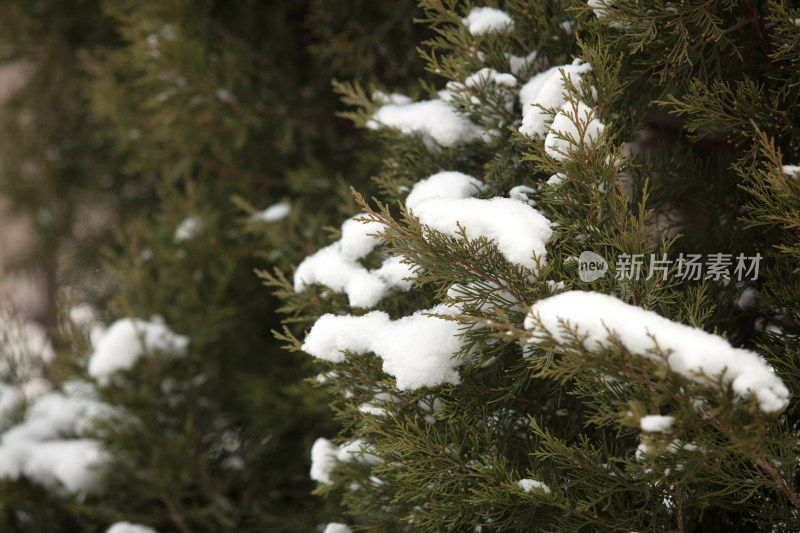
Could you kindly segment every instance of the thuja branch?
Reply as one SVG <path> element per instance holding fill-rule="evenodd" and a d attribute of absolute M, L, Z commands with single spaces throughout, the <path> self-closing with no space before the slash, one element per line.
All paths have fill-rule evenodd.
<path fill-rule="evenodd" d="M 752 459 L 758 468 L 765 472 L 771 480 L 773 485 L 786 495 L 796 509 L 800 509 L 800 498 L 781 476 L 779 471 L 771 465 L 761 456 L 754 456 Z M 704 411 L 698 409 L 697 413 L 705 422 L 728 437 L 732 442 L 736 443 L 740 441 L 735 431 L 731 428 L 723 424 L 712 417 L 707 415 Z"/>
<path fill-rule="evenodd" d="M 380 214 L 376 213 L 356 190 L 351 186 L 351 191 L 355 198 L 358 205 L 364 209 L 369 215 L 365 220 L 382 224 L 395 232 L 397 236 L 382 234 L 373 236 L 387 238 L 394 240 L 404 240 L 420 244 L 425 251 L 442 256 L 452 263 L 457 264 L 487 282 L 512 295 L 518 305 L 524 306 L 525 302 L 520 294 L 515 291 L 499 278 L 492 276 L 468 263 L 455 257 L 446 250 L 438 249 L 422 235 L 422 231 L 414 232 L 409 230 L 396 221 L 389 211 L 388 206 L 381 204 L 377 199 L 373 198 L 380 210 Z M 464 230 L 459 226 L 465 242 L 468 242 Z M 408 222 L 414 224 L 412 217 L 407 215 Z M 401 248 L 396 249 L 402 253 Z"/>

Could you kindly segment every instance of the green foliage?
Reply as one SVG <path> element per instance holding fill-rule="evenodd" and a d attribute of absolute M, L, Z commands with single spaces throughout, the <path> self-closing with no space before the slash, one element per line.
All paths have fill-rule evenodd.
<path fill-rule="evenodd" d="M 398 387 L 394 370 L 382 353 L 371 353 L 370 332 L 340 331 L 322 356 L 328 369 L 316 380 L 334 395 L 342 447 L 357 443 L 370 460 L 340 456 L 318 493 L 342 499 L 343 520 L 354 530 L 399 531 L 768 530 L 789 531 L 798 527 L 797 461 L 798 321 L 798 177 L 789 165 L 797 163 L 796 10 L 781 2 L 530 2 L 510 0 L 499 5 L 515 24 L 473 35 L 463 21 L 474 7 L 468 2 L 421 1 L 425 21 L 436 34 L 421 45 L 421 57 L 440 82 L 422 85 L 430 99 L 444 85 L 449 106 L 484 130 L 483 139 L 441 146 L 418 132 L 376 124 L 376 113 L 389 102 L 353 84 L 339 84 L 352 121 L 374 133 L 383 146 L 384 166 L 374 177 L 381 193 L 370 201 L 354 190 L 363 223 L 379 224 L 380 253 L 401 258 L 415 283 L 410 291 L 390 290 L 371 308 L 353 307 L 335 287 L 303 287 L 281 272 L 264 276 L 282 300 L 291 326 L 278 335 L 293 350 L 319 351 L 306 343 L 324 316 L 369 317 L 380 310 L 396 321 L 440 304 L 450 305 L 459 324 L 458 379 L 412 389 Z M 604 341 L 591 342 L 581 323 L 564 318 L 551 330 L 530 307 L 559 293 L 575 289 L 612 295 L 627 304 L 720 336 L 771 365 L 792 395 L 784 411 L 766 412 L 754 398 L 735 391 L 729 376 L 677 368 L 672 340 L 645 329 L 653 347 L 634 348 L 623 334 L 607 327 Z M 512 197 L 531 205 L 553 223 L 554 233 L 535 269 L 509 261 L 497 240 L 471 233 L 463 224 L 452 234 L 426 226 L 403 202 L 414 185 L 443 170 L 465 172 L 483 182 L 475 198 Z M 571 113 L 572 128 L 532 137 L 518 133 L 523 112 L 519 86 L 554 66 L 570 64 L 578 56 L 593 68 L 582 77 L 563 78 L 564 107 L 539 106 L 549 123 L 561 113 Z M 687 254 L 721 254 L 762 257 L 757 277 L 682 276 Z M 608 260 L 608 274 L 588 283 L 579 278 L 576 258 L 588 250 Z M 518 85 L 473 80 L 480 69 L 511 73 L 511 59 L 535 52 L 527 67 L 514 71 Z M 643 429 L 648 415 L 673 417 L 663 429 Z M 621 257 L 642 257 L 641 276 L 631 275 Z M 658 259 L 666 269 L 648 277 L 646 270 Z M 375 269 L 374 255 L 368 255 L 360 266 Z M 592 139 L 595 118 L 606 127 Z"/>
<path fill-rule="evenodd" d="M 15 143 L 4 157 L 3 192 L 30 214 L 58 213 L 37 236 L 43 243 L 31 257 L 52 270 L 52 298 L 72 279 L 70 305 L 88 301 L 99 307 L 98 319 L 108 325 L 121 318 L 163 320 L 170 330 L 189 338 L 189 349 L 181 358 L 148 345 L 137 364 L 105 381 L 86 374 L 94 350 L 88 330 L 65 318 L 58 359 L 46 372 L 57 391 L 77 381 L 90 386 L 97 399 L 112 408 L 91 426 L 63 436 L 95 439 L 105 451 L 98 492 L 86 495 L 44 489 L 24 476 L 4 478 L 0 505 L 10 531 L 105 531 L 113 522 L 128 521 L 166 531 L 311 531 L 331 513 L 311 492 L 309 449 L 316 434 L 333 434 L 326 394 L 305 383 L 313 363 L 300 354 L 286 354 L 268 331 L 279 323 L 276 300 L 260 288 L 255 268 L 288 267 L 325 240 L 320 229 L 354 205 L 341 175 L 360 185 L 378 162 L 360 132 L 335 114 L 341 104 L 330 89 L 331 77 L 358 75 L 377 84 L 404 76 L 414 52 L 370 48 L 373 43 L 410 32 L 414 6 L 393 7 L 396 22 L 386 21 L 381 8 L 358 15 L 361 68 L 352 62 L 351 51 L 326 41 L 353 12 L 346 3 L 216 2 L 198 1 L 51 2 L 45 7 L 15 2 L 2 7 L 2 52 L 27 63 L 32 73 L 3 116 Z M 80 261 L 67 278 L 58 276 L 65 246 L 81 236 Z M 292 206 L 287 219 L 264 221 L 253 215 L 281 200 Z M 77 235 L 74 228 L 96 212 L 97 225 L 89 235 Z"/>

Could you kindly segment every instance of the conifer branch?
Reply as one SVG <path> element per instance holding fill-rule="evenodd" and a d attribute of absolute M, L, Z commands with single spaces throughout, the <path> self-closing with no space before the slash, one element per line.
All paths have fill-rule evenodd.
<path fill-rule="evenodd" d="M 167 509 L 170 518 L 177 528 L 183 533 L 193 533 L 184 520 L 178 511 L 176 506 L 165 487 L 164 487 L 162 479 L 155 465 L 151 465 L 151 473 L 154 480 L 161 490 L 158 496 Z"/>
<path fill-rule="evenodd" d="M 756 465 L 760 469 L 768 475 L 773 485 L 788 498 L 794 507 L 800 510 L 800 498 L 795 492 L 792 487 L 783 480 L 778 470 L 771 465 L 762 457 L 752 453 L 750 457 Z M 701 410 L 697 410 L 697 414 L 701 419 L 712 427 L 728 437 L 732 443 L 737 443 L 741 440 L 734 429 L 721 423 L 707 413 Z"/>
<path fill-rule="evenodd" d="M 768 32 L 765 26 L 764 22 L 759 13 L 758 10 L 751 0 L 745 0 L 745 3 L 750 13 L 752 20 L 756 25 L 758 29 L 762 51 L 768 58 L 771 51 L 771 40 Z"/>

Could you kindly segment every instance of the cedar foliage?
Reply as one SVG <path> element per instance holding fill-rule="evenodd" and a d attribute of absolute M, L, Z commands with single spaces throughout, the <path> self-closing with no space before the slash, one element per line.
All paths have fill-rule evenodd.
<path fill-rule="evenodd" d="M 514 26 L 473 35 L 463 21 L 475 4 L 453 0 L 422 0 L 423 20 L 435 34 L 420 45 L 421 58 L 439 81 L 425 87 L 431 99 L 446 85 L 450 107 L 490 136 L 442 145 L 422 133 L 380 125 L 375 116 L 390 100 L 355 83 L 338 86 L 352 110 L 346 115 L 381 141 L 384 166 L 374 177 L 381 192 L 373 198 L 356 192 L 360 218 L 383 245 L 361 260 L 366 268 L 375 268 L 386 254 L 401 258 L 415 284 L 410 291 L 389 289 L 373 307 L 352 306 L 341 288 L 299 284 L 281 272 L 261 273 L 283 301 L 288 323 L 279 335 L 293 351 L 312 350 L 306 340 L 324 320 L 371 320 L 379 310 L 396 320 L 444 302 L 456 309 L 462 348 L 454 352 L 460 378 L 421 387 L 397 387 L 396 371 L 369 348 L 370 331 L 343 332 L 322 356 L 319 385 L 334 395 L 333 406 L 342 428 L 334 442 L 349 450 L 322 479 L 316 493 L 342 501 L 340 521 L 359 531 L 708 531 L 792 531 L 800 528 L 797 394 L 800 384 L 800 266 L 800 174 L 797 170 L 800 118 L 797 105 L 800 58 L 800 8 L 789 1 L 742 2 L 721 0 L 550 2 L 515 0 L 491 3 L 512 17 Z M 613 295 L 624 303 L 725 338 L 731 345 L 752 350 L 772 367 L 792 395 L 783 410 L 765 413 L 754 397 L 737 393 L 722 375 L 686 375 L 670 364 L 670 339 L 654 338 L 649 352 L 629 348 L 612 328 L 604 345 L 588 342 L 580 324 L 564 319 L 558 328 L 536 336 L 545 323 L 527 312 L 536 302 L 570 289 Z M 485 183 L 477 198 L 522 197 L 555 224 L 544 262 L 534 269 L 509 262 L 491 239 L 469 237 L 464 226 L 454 235 L 428 228 L 403 204 L 410 188 L 442 170 L 463 172 Z M 562 91 L 572 115 L 571 130 L 531 136 L 518 133 L 523 112 L 518 91 L 530 78 L 576 58 L 592 64 L 588 74 L 564 78 Z M 690 253 L 729 261 L 730 276 L 683 276 Z M 593 282 L 580 281 L 574 259 L 587 250 L 606 258 L 610 272 Z M 517 74 L 517 86 L 468 79 L 482 68 L 511 73 L 510 57 L 524 57 L 537 53 Z M 736 257 L 761 257 L 759 276 L 735 276 Z M 670 415 L 674 424 L 662 431 L 643 431 L 640 420 L 647 415 Z M 645 276 L 651 257 L 666 260 L 669 270 Z M 643 257 L 642 276 L 633 276 L 624 258 Z M 605 124 L 605 131 L 588 138 L 594 118 Z M 550 123 L 560 109 L 544 107 Z M 526 491 L 522 478 L 540 483 Z M 556 152 L 547 139 L 561 141 Z"/>
<path fill-rule="evenodd" d="M 334 433 L 323 391 L 315 391 L 302 380 L 310 374 L 308 358 L 284 352 L 268 330 L 278 325 L 275 297 L 260 289 L 255 267 L 288 266 L 325 241 L 321 227 L 354 205 L 341 176 L 363 185 L 378 162 L 360 132 L 335 114 L 340 104 L 329 83 L 334 75 L 361 76 L 370 83 L 423 74 L 404 54 L 372 50 L 385 31 L 398 35 L 413 33 L 414 5 L 396 10 L 397 23 L 384 20 L 381 9 L 363 13 L 361 34 L 340 36 L 332 49 L 324 45 L 350 8 L 344 2 L 89 1 L 7 2 L 0 9 L 3 49 L 11 60 L 25 62 L 31 73 L 10 104 L 17 114 L 3 114 L 4 125 L 12 130 L 1 188 L 31 218 L 44 209 L 61 215 L 36 232 L 37 242 L 27 264 L 45 264 L 52 274 L 51 304 L 91 303 L 105 326 L 126 318 L 163 320 L 169 329 L 191 339 L 186 356 L 177 360 L 151 346 L 140 362 L 105 382 L 87 375 L 87 365 L 96 346 L 87 327 L 64 312 L 60 319 L 58 360 L 44 370 L 53 388 L 68 395 L 75 386 L 111 410 L 60 438 L 94 438 L 105 450 L 97 493 L 73 494 L 61 487 L 44 487 L 24 475 L 2 475 L 0 497 L 4 531 L 106 531 L 113 523 L 125 521 L 167 531 L 309 531 L 326 516 L 325 504 L 310 494 L 309 449 L 316 433 Z M 250 215 L 282 200 L 291 203 L 291 214 L 279 223 L 261 222 Z M 351 47 L 360 48 L 369 70 L 343 71 Z M 36 399 L 1 422 L 4 433 L 26 420 Z M 97 213 L 91 233 L 74 249 L 75 227 Z M 64 261 L 64 248 L 72 249 L 80 261 Z"/>

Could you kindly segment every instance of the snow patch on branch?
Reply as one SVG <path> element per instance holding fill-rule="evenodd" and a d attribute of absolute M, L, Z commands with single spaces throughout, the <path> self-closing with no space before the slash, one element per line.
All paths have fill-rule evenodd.
<path fill-rule="evenodd" d="M 508 198 L 497 197 L 489 199 L 468 198 L 464 199 L 432 198 L 419 202 L 412 213 L 419 218 L 420 222 L 430 228 L 455 238 L 461 238 L 459 227 L 463 228 L 468 239 L 484 237 L 494 241 L 498 249 L 508 261 L 537 271 L 537 260 L 544 261 L 546 254 L 545 245 L 552 235 L 551 224 L 541 213 L 523 202 Z"/>
<path fill-rule="evenodd" d="M 598 145 L 605 127 L 596 117 L 596 111 L 582 102 L 577 102 L 577 109 L 572 103 L 567 102 L 561 108 L 551 124 L 550 129 L 545 139 L 544 147 L 546 153 L 558 161 L 562 161 L 569 158 L 568 154 L 573 147 L 583 145 L 591 148 Z"/>
<path fill-rule="evenodd" d="M 69 437 L 87 431 L 92 419 L 106 412 L 108 406 L 88 396 L 87 388 L 78 383 L 68 383 L 65 387 L 65 392 L 52 392 L 42 395 L 29 407 L 24 420 L 0 435 L 0 478 L 14 480 L 25 477 L 55 492 L 65 491 L 80 498 L 97 492 L 99 488 L 99 472 L 95 469 L 105 461 L 105 455 L 98 440 Z"/>
<path fill-rule="evenodd" d="M 156 530 L 146 526 L 135 524 L 128 522 L 117 522 L 110 527 L 105 533 L 157 533 Z"/>
<path fill-rule="evenodd" d="M 656 348 L 668 354 L 667 361 L 671 370 L 685 377 L 701 383 L 707 383 L 709 378 L 721 376 L 742 399 L 754 394 L 762 411 L 777 413 L 788 405 L 789 391 L 774 371 L 761 356 L 752 351 L 735 348 L 722 338 L 704 331 L 671 321 L 651 311 L 627 304 L 609 295 L 590 292 L 570 291 L 536 302 L 524 322 L 524 326 L 538 336 L 551 336 L 555 342 L 564 343 L 568 338 L 561 321 L 567 321 L 570 328 L 577 328 L 579 335 L 587 335 L 583 345 L 590 350 L 600 347 L 613 347 L 608 337 L 612 334 L 628 351 L 659 363 L 664 362 L 655 352 Z"/>
<path fill-rule="evenodd" d="M 509 87 L 515 87 L 518 83 L 517 79 L 514 75 L 507 73 L 502 73 L 490 68 L 482 68 L 482 69 L 472 74 L 465 79 L 465 86 L 474 88 L 489 83 L 493 83 Z"/>
<path fill-rule="evenodd" d="M 352 531 L 347 525 L 340 523 L 328 523 L 324 529 L 323 533 L 352 533 Z"/>
<path fill-rule="evenodd" d="M 527 493 L 538 491 L 548 494 L 552 491 L 551 490 L 548 485 L 540 481 L 535 480 L 531 479 L 520 479 L 514 483 Z"/>
<path fill-rule="evenodd" d="M 394 97 L 392 103 L 385 104 L 374 113 L 371 120 L 367 121 L 366 126 L 371 129 L 378 129 L 383 126 L 399 129 L 404 134 L 421 136 L 423 140 L 430 149 L 436 148 L 432 142 L 444 147 L 452 147 L 458 144 L 466 143 L 483 137 L 481 128 L 467 118 L 459 114 L 447 101 L 451 96 L 447 90 L 440 91 L 440 99 L 412 102 Z"/>
<path fill-rule="evenodd" d="M 188 217 L 181 222 L 177 227 L 174 234 L 174 243 L 180 243 L 192 240 L 201 234 L 204 229 L 203 221 L 199 217 L 191 216 L 193 217 Z"/>
<path fill-rule="evenodd" d="M 514 30 L 515 26 L 513 19 L 505 12 L 495 8 L 489 7 L 474 7 L 462 21 L 472 35 L 482 35 L 488 33 L 493 33 L 510 32 Z"/>
<path fill-rule="evenodd" d="M 661 415 L 648 415 L 640 418 L 640 426 L 643 431 L 648 432 L 665 432 L 669 430 L 674 422 L 674 417 Z"/>
<path fill-rule="evenodd" d="M 107 385 L 112 375 L 120 371 L 132 368 L 140 358 L 156 353 L 163 356 L 174 357 L 185 357 L 189 342 L 189 338 L 172 332 L 158 317 L 149 321 L 125 318 L 116 321 L 105 331 L 88 363 L 88 374 L 102 385 Z"/>
<path fill-rule="evenodd" d="M 591 7 L 598 20 L 602 20 L 613 14 L 614 4 L 613 0 L 587 0 L 587 6 Z M 607 22 L 609 27 L 617 29 L 622 29 L 623 25 L 618 22 Z"/>
<path fill-rule="evenodd" d="M 362 212 L 342 224 L 342 236 L 340 240 L 307 257 L 299 264 L 294 276 L 294 288 L 296 292 L 303 292 L 305 288 L 314 284 L 323 284 L 335 291 L 347 294 L 351 306 L 368 308 L 374 306 L 393 289 L 406 291 L 412 288 L 416 275 L 412 267 L 404 262 L 400 256 L 387 257 L 378 269 L 368 270 L 359 262 L 380 245 L 380 239 L 373 236 L 384 228 L 379 222 L 361 222 L 357 220 L 368 215 Z M 432 175 L 413 186 L 406 199 L 406 204 L 410 209 L 431 198 L 467 198 L 483 189 L 484 185 L 480 180 L 460 172 L 444 171 Z"/>
<path fill-rule="evenodd" d="M 322 284 L 335 291 L 347 294 L 350 305 L 356 307 L 374 307 L 392 289 L 409 290 L 413 284 L 413 280 L 405 279 L 415 277 L 413 270 L 398 257 L 386 258 L 379 269 L 369 270 L 359 262 L 380 245 L 380 239 L 373 236 L 383 229 L 383 225 L 377 222 L 362 222 L 357 219 L 368 215 L 365 212 L 344 221 L 341 228 L 341 239 L 305 258 L 300 264 L 294 274 L 294 291 L 303 293 L 307 287 L 316 284 Z"/>
<path fill-rule="evenodd" d="M 519 132 L 529 136 L 544 135 L 548 133 L 547 124 L 550 115 L 544 110 L 552 108 L 561 108 L 567 101 L 565 79 L 577 87 L 580 83 L 580 77 L 592 69 L 591 65 L 579 59 L 575 59 L 572 64 L 553 67 L 534 76 L 521 89 L 519 95 L 523 117 Z"/>
<path fill-rule="evenodd" d="M 332 484 L 331 474 L 335 467 L 337 462 L 357 462 L 368 465 L 373 465 L 381 462 L 379 458 L 369 452 L 371 446 L 363 440 L 358 439 L 339 446 L 324 438 L 318 438 L 313 444 L 311 452 L 311 463 L 310 478 L 324 484 Z"/>
<path fill-rule="evenodd" d="M 420 181 L 413 186 L 406 199 L 405 204 L 410 209 L 414 209 L 423 201 L 430 198 L 468 198 L 483 190 L 486 186 L 479 180 L 466 174 L 455 171 L 444 171 L 432 175 L 425 179 Z"/>
<path fill-rule="evenodd" d="M 782 172 L 789 177 L 796 178 L 800 178 L 800 166 L 794 165 L 782 165 Z"/>
<path fill-rule="evenodd" d="M 263 210 L 255 213 L 251 217 L 251 221 L 256 222 L 260 222 L 275 223 L 288 217 L 291 212 L 291 205 L 287 202 L 280 202 L 270 206 Z"/>
<path fill-rule="evenodd" d="M 464 347 L 458 336 L 460 326 L 459 322 L 434 315 L 453 316 L 456 310 L 440 304 L 432 309 L 423 310 L 397 320 L 391 320 L 388 314 L 381 311 L 374 311 L 361 316 L 325 314 L 316 321 L 305 339 L 302 350 L 315 357 L 335 363 L 345 361 L 345 352 L 362 354 L 372 352 L 383 359 L 383 370 L 396 378 L 397 389 L 404 390 L 435 386 L 444 383 L 458 384 L 460 379 L 457 369 L 462 363 L 453 356 Z"/>
<path fill-rule="evenodd" d="M 515 56 L 510 54 L 506 54 L 507 59 L 508 59 L 511 72 L 514 76 L 524 73 L 534 62 L 538 55 L 536 51 L 533 51 L 526 56 Z"/>

